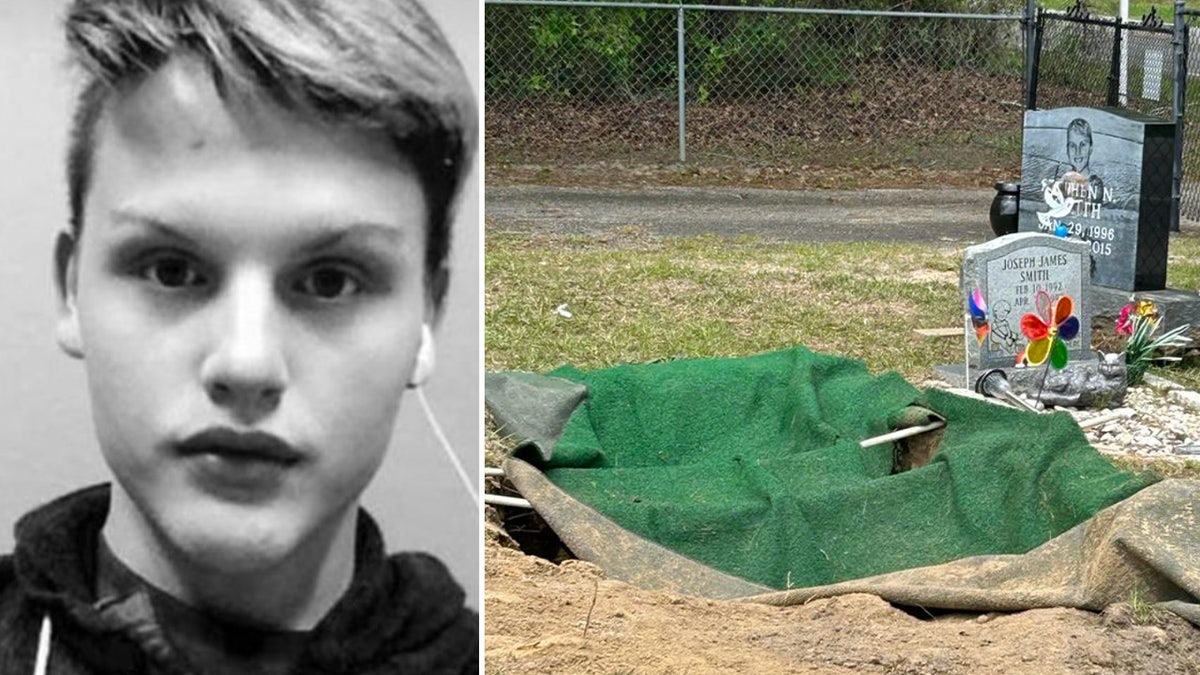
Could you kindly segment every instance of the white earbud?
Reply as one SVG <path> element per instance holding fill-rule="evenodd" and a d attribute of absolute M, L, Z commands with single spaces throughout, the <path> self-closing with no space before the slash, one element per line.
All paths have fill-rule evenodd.
<path fill-rule="evenodd" d="M 422 324 L 421 340 L 409 386 L 413 388 L 421 386 L 433 373 L 436 363 L 436 349 L 434 337 L 428 324 Z"/>

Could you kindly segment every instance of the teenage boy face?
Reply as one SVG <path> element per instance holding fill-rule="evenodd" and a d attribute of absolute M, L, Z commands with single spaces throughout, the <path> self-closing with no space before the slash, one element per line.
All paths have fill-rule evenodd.
<path fill-rule="evenodd" d="M 1081 171 L 1087 168 L 1090 161 L 1091 147 L 1091 143 L 1088 139 L 1087 135 L 1081 132 L 1068 131 L 1067 148 L 1068 156 L 1074 169 L 1078 171 Z"/>
<path fill-rule="evenodd" d="M 251 571 L 274 565 L 343 525 L 385 452 L 401 395 L 410 379 L 428 309 L 423 269 L 426 207 L 417 177 L 381 136 L 326 126 L 263 102 L 222 101 L 203 65 L 178 56 L 135 87 L 115 93 L 99 123 L 83 233 L 68 265 L 59 340 L 70 354 L 84 357 L 99 443 L 123 495 L 135 506 L 132 527 L 190 562 L 215 569 Z"/>

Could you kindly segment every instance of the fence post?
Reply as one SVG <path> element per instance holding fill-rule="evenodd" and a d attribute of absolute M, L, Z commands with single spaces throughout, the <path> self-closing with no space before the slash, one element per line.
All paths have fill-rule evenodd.
<path fill-rule="evenodd" d="M 1170 232 L 1180 232 L 1180 215 L 1183 161 L 1185 97 L 1187 78 L 1187 50 L 1188 30 L 1185 14 L 1185 0 L 1174 0 L 1174 20 L 1173 41 L 1174 63 L 1173 109 L 1175 128 L 1174 154 L 1172 172 L 1172 190 L 1170 224 Z"/>
<path fill-rule="evenodd" d="M 686 85 L 685 33 L 684 8 L 681 3 L 677 10 L 677 49 L 678 113 L 679 139 L 679 162 L 682 164 L 686 162 L 686 106 L 685 99 Z"/>
<path fill-rule="evenodd" d="M 1122 62 L 1122 43 L 1124 26 L 1118 17 L 1114 25 L 1113 43 L 1108 82 L 1107 105 L 1114 108 L 1120 105 L 1120 86 L 1122 78 L 1121 66 Z"/>
<path fill-rule="evenodd" d="M 1037 97 L 1039 82 L 1040 54 L 1042 46 L 1043 18 L 1042 10 L 1038 9 L 1036 13 L 1036 19 L 1031 21 L 1032 31 L 1032 37 L 1026 56 L 1027 64 L 1025 100 L 1025 110 L 1037 110 Z"/>
<path fill-rule="evenodd" d="M 1036 0 L 1026 0 L 1024 16 L 1022 20 L 1025 43 L 1025 71 L 1024 76 L 1026 109 L 1033 109 L 1036 101 L 1036 51 L 1037 47 L 1035 34 L 1037 13 Z"/>

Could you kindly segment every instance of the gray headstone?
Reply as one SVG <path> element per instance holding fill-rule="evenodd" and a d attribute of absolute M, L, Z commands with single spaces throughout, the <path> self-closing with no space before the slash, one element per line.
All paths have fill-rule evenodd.
<path fill-rule="evenodd" d="M 1089 272 L 1090 268 L 1089 243 L 1035 233 L 1017 233 L 998 238 L 965 250 L 960 284 L 964 313 L 969 313 L 967 297 L 977 288 L 983 293 L 990 331 L 981 345 L 977 340 L 975 331 L 968 326 L 965 336 L 968 360 L 972 369 L 1015 366 L 1017 357 L 1029 343 L 1019 327 L 1025 313 L 1037 313 L 1035 301 L 1037 291 L 1044 290 L 1053 298 L 1068 294 L 1075 303 L 1074 312 L 1081 322 L 1079 334 L 1067 344 L 1071 361 L 1095 358 L 1090 349 L 1091 318 Z"/>
<path fill-rule="evenodd" d="M 1171 202 L 1174 124 L 1126 110 L 1071 107 L 1048 110 L 1034 110 L 1025 112 L 1019 231 L 1053 233 L 1057 222 L 1066 226 L 1070 237 L 1087 241 L 1095 264 L 1092 280 L 1095 285 L 1129 291 L 1165 288 Z"/>

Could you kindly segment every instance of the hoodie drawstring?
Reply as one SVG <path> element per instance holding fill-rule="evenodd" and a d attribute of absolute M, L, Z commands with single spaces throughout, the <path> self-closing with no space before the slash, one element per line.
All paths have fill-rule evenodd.
<path fill-rule="evenodd" d="M 50 618 L 47 613 L 43 618 L 41 625 L 35 663 L 34 675 L 46 675 L 52 636 L 52 627 Z"/>

